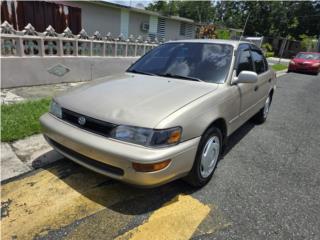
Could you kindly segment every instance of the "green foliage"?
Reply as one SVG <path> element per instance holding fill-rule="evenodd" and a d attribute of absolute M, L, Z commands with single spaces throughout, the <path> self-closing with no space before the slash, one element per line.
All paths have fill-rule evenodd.
<path fill-rule="evenodd" d="M 266 52 L 265 54 L 266 58 L 273 57 L 274 57 L 274 52 Z"/>
<path fill-rule="evenodd" d="M 301 45 L 303 50 L 306 51 L 311 51 L 311 50 L 316 48 L 317 44 L 317 41 L 316 36 L 312 36 L 310 37 L 304 34 L 303 34 L 299 36 L 301 40 Z"/>
<path fill-rule="evenodd" d="M 279 71 L 287 69 L 287 66 L 283 64 L 274 64 L 273 66 L 272 64 L 272 69 L 275 71 Z"/>
<path fill-rule="evenodd" d="M 215 32 L 217 32 L 217 38 L 220 39 L 230 39 L 230 32 L 228 30 L 224 29 L 219 29 Z"/>
<path fill-rule="evenodd" d="M 209 23 L 213 21 L 214 17 L 215 9 L 211 1 L 158 1 L 149 4 L 145 9 L 158 12 L 164 15 L 177 15 L 181 17 L 189 18 L 194 20 L 197 22 L 205 23 Z"/>
<path fill-rule="evenodd" d="M 43 114 L 49 110 L 50 99 L 43 99 L 41 100 L 37 100 L 5 105 L 1 105 L 1 141 L 9 142 L 27 137 L 40 132 L 41 131 L 39 121 L 39 117 Z"/>
<path fill-rule="evenodd" d="M 158 12 L 165 15 L 178 15 L 182 17 L 191 18 L 197 22 L 206 23 L 217 23 L 229 28 L 243 29 L 247 16 L 250 14 L 244 35 L 253 36 L 286 37 L 290 39 L 299 39 L 299 36 L 303 34 L 310 36 L 319 35 L 320 23 L 320 1 L 174 1 L 157 1 L 150 4 L 146 9 Z"/>
<path fill-rule="evenodd" d="M 161 13 L 163 15 L 178 15 L 178 2 L 176 1 L 168 1 L 170 2 L 164 1 L 157 1 L 153 3 L 151 3 L 145 8 L 148 10 L 149 10 Z"/>
<path fill-rule="evenodd" d="M 292 1 L 219 1 L 216 6 L 216 20 L 229 27 L 238 28 L 242 29 L 248 15 L 250 14 L 244 35 L 248 35 L 253 36 L 258 35 L 280 37 L 278 36 L 286 37 L 288 36 L 294 39 L 298 39 L 300 34 L 305 34 L 310 36 L 319 34 L 320 24 L 319 17 L 320 19 L 320 1 L 298 1 L 300 2 Z"/>
<path fill-rule="evenodd" d="M 273 48 L 272 50 L 272 45 L 268 43 L 264 43 L 263 45 L 262 43 L 262 49 L 266 52 L 272 52 Z"/>

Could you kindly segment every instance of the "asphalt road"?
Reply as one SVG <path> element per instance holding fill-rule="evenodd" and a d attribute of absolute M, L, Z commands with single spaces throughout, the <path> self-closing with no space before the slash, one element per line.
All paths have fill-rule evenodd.
<path fill-rule="evenodd" d="M 304 239 L 313 240 L 320 239 L 320 80 L 320 76 L 291 73 L 278 78 L 278 86 L 274 96 L 270 116 L 264 125 L 255 125 L 249 121 L 230 138 L 228 148 L 210 183 L 200 190 L 195 190 L 180 180 L 155 189 L 137 189 L 94 173 L 68 161 L 63 160 L 3 184 L 2 189 L 2 208 L 1 213 L 2 239 L 169 239 Z"/>

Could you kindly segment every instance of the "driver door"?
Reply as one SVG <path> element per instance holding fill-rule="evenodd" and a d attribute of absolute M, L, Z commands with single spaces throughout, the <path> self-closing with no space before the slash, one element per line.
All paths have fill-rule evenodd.
<path fill-rule="evenodd" d="M 255 113 L 253 108 L 255 104 L 256 98 L 256 94 L 257 84 L 247 83 L 240 83 L 236 85 L 238 89 L 240 96 L 240 118 L 241 122 L 243 122 L 247 120 Z M 250 47 L 248 44 L 241 44 L 238 49 L 237 63 L 236 70 L 236 76 L 238 76 L 239 75 L 241 71 L 254 71 L 254 67 L 251 54 Z"/>

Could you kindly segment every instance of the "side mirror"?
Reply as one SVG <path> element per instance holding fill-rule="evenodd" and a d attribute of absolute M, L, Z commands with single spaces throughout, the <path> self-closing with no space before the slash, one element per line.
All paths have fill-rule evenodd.
<path fill-rule="evenodd" d="M 258 81 L 258 77 L 257 73 L 250 71 L 241 71 L 239 75 L 238 76 L 237 78 L 236 76 L 232 82 L 233 84 L 242 83 L 256 83 Z"/>

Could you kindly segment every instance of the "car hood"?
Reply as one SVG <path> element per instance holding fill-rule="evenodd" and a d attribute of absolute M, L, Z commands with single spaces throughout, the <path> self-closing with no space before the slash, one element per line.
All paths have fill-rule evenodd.
<path fill-rule="evenodd" d="M 161 77 L 126 73 L 121 75 L 99 79 L 67 92 L 58 95 L 55 99 L 62 107 L 75 112 L 101 120 L 117 124 L 121 124 L 153 128 L 162 120 L 185 105 L 206 94 L 215 90 L 219 86 L 216 84 Z"/>

